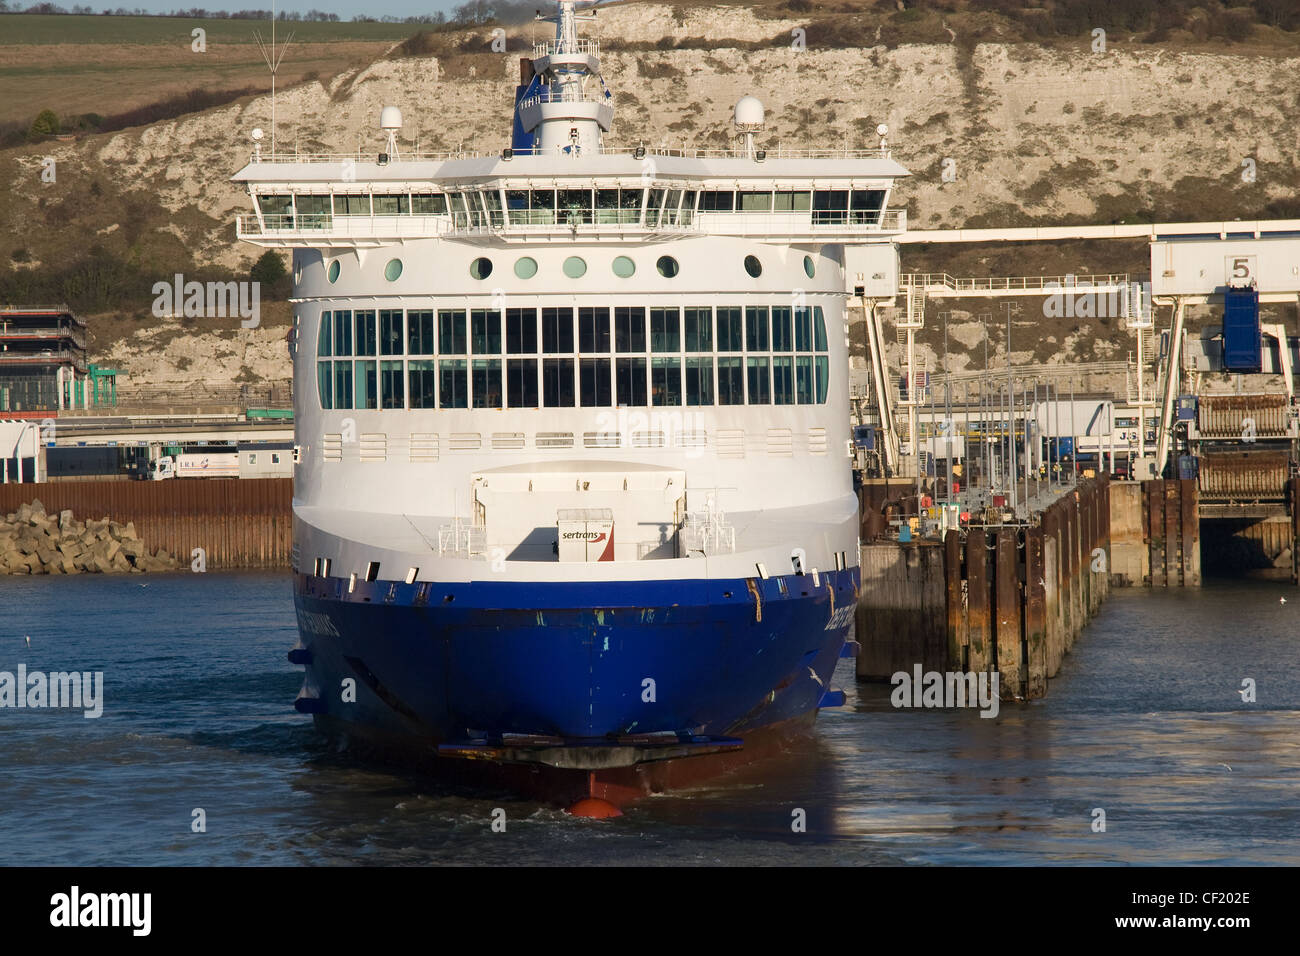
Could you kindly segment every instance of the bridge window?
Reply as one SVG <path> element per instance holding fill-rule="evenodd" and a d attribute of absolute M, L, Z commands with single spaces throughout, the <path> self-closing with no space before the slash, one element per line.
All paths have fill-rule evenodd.
<path fill-rule="evenodd" d="M 823 310 L 819 305 L 814 308 L 814 319 L 815 347 L 816 351 L 823 352 L 828 350 L 826 329 Z"/>
<path fill-rule="evenodd" d="M 639 224 L 641 220 L 641 214 L 645 199 L 645 189 L 631 189 L 621 188 L 620 193 L 620 222 L 624 224 Z"/>
<path fill-rule="evenodd" d="M 820 355 L 816 357 L 817 396 L 815 401 L 819 404 L 824 404 L 827 399 L 829 384 L 829 357 Z"/>
<path fill-rule="evenodd" d="M 685 326 L 685 352 L 712 352 L 712 309 L 707 307 L 689 307 L 684 310 Z"/>
<path fill-rule="evenodd" d="M 411 408 L 431 409 L 436 407 L 436 377 L 434 360 L 413 360 L 408 362 L 408 394 Z"/>
<path fill-rule="evenodd" d="M 853 190 L 851 195 L 850 214 L 849 221 L 854 223 L 879 224 L 884 203 L 885 190 Z"/>
<path fill-rule="evenodd" d="M 772 363 L 773 393 L 774 404 L 781 405 L 795 404 L 792 367 L 792 356 L 773 356 Z"/>
<path fill-rule="evenodd" d="M 285 194 L 260 194 L 257 198 L 259 208 L 263 216 L 291 216 L 293 212 L 293 196 Z"/>
<path fill-rule="evenodd" d="M 592 359 L 583 357 L 580 362 L 580 398 L 582 407 L 607 407 L 611 405 L 611 367 L 609 358 Z"/>
<path fill-rule="evenodd" d="M 614 311 L 615 341 L 616 352 L 646 352 L 645 308 L 639 307 L 616 307 Z"/>
<path fill-rule="evenodd" d="M 549 354 L 562 353 L 570 353 L 574 351 L 573 308 L 543 308 L 541 312 L 543 346 L 542 351 Z"/>
<path fill-rule="evenodd" d="M 682 402 L 681 379 L 681 360 L 676 357 L 656 357 L 651 362 L 651 390 L 652 404 L 656 406 L 680 406 Z"/>
<path fill-rule="evenodd" d="M 439 387 L 441 408 L 468 408 L 467 361 L 463 359 L 439 360 Z"/>
<path fill-rule="evenodd" d="M 812 223 L 817 224 L 846 223 L 848 218 L 849 194 L 848 190 L 818 190 L 813 192 L 813 200 Z"/>
<path fill-rule="evenodd" d="M 376 354 L 376 314 L 374 310 L 358 310 L 355 314 L 355 325 L 356 333 L 355 337 L 356 355 L 361 356 L 372 356 Z"/>
<path fill-rule="evenodd" d="M 792 338 L 792 308 L 787 306 L 774 306 L 772 310 L 772 351 L 787 352 L 793 351 Z"/>
<path fill-rule="evenodd" d="M 742 327 L 742 311 L 740 307 L 718 307 L 716 311 L 718 348 L 719 352 L 738 352 L 743 351 Z"/>
<path fill-rule="evenodd" d="M 410 197 L 405 194 L 375 194 L 373 198 L 373 209 L 374 215 L 408 215 L 410 211 Z"/>
<path fill-rule="evenodd" d="M 681 352 L 680 335 L 680 311 L 675 308 L 650 308 L 650 333 L 651 351 L 656 352 Z"/>
<path fill-rule="evenodd" d="M 332 379 L 332 362 L 328 361 L 318 362 L 318 375 L 317 379 L 318 399 L 320 406 L 323 410 L 329 410 L 333 408 Z"/>
<path fill-rule="evenodd" d="M 496 310 L 472 310 L 471 315 L 471 347 L 474 355 L 499 355 L 501 351 L 501 313 Z"/>
<path fill-rule="evenodd" d="M 593 222 L 592 205 L 592 189 L 559 189 L 557 193 L 557 207 L 559 211 L 560 223 L 565 224 L 585 224 Z"/>
<path fill-rule="evenodd" d="M 446 197 L 441 194 L 413 194 L 411 198 L 411 208 L 413 213 L 417 215 L 446 215 L 447 211 Z"/>
<path fill-rule="evenodd" d="M 443 355 L 465 355 L 467 350 L 466 329 L 466 310 L 441 310 L 438 312 L 439 338 L 438 352 Z"/>
<path fill-rule="evenodd" d="M 745 307 L 746 349 L 751 352 L 765 352 L 769 350 L 770 345 L 767 307 Z"/>
<path fill-rule="evenodd" d="M 610 349 L 610 308 L 594 307 L 579 307 L 578 312 L 579 336 L 578 349 L 580 353 L 608 353 Z"/>
<path fill-rule="evenodd" d="M 794 310 L 795 328 L 795 350 L 802 352 L 812 351 L 812 311 L 806 307 L 799 307 Z"/>
<path fill-rule="evenodd" d="M 646 226 L 655 226 L 659 224 L 663 206 L 667 192 L 666 188 L 650 189 L 647 203 L 646 214 Z"/>
<path fill-rule="evenodd" d="M 742 191 L 737 194 L 738 211 L 745 212 L 772 212 L 772 192 Z"/>
<path fill-rule="evenodd" d="M 619 190 L 615 188 L 595 189 L 596 224 L 616 224 L 620 222 L 620 211 Z"/>
<path fill-rule="evenodd" d="M 500 359 L 474 359 L 472 365 L 472 374 L 473 408 L 502 408 L 502 367 Z"/>
<path fill-rule="evenodd" d="M 333 199 L 333 210 L 335 216 L 371 216 L 370 198 L 369 194 L 361 195 L 348 195 L 334 194 Z"/>
<path fill-rule="evenodd" d="M 334 355 L 339 356 L 352 356 L 352 312 L 348 310 L 335 310 L 334 315 Z"/>
<path fill-rule="evenodd" d="M 351 409 L 353 405 L 353 363 L 349 361 L 335 361 L 334 366 L 334 409 Z"/>
<path fill-rule="evenodd" d="M 537 314 L 535 309 L 512 308 L 506 310 L 506 351 L 510 354 L 537 353 Z"/>
<path fill-rule="evenodd" d="M 811 193 L 807 191 L 783 192 L 777 191 L 774 197 L 774 209 L 778 212 L 807 211 L 811 208 Z"/>
<path fill-rule="evenodd" d="M 710 406 L 714 404 L 713 391 L 713 359 L 706 357 L 687 357 L 685 361 L 686 393 L 686 405 L 691 406 Z"/>
<path fill-rule="evenodd" d="M 575 403 L 574 386 L 574 359 L 544 359 L 543 364 L 543 406 L 548 407 L 573 407 Z"/>
<path fill-rule="evenodd" d="M 748 405 L 771 404 L 771 393 L 769 359 L 765 358 L 748 358 L 746 363 L 747 369 Z"/>
<path fill-rule="evenodd" d="M 412 310 L 407 315 L 407 353 L 413 355 L 433 355 L 435 351 L 434 322 L 434 314 L 432 310 Z"/>
<path fill-rule="evenodd" d="M 382 409 L 400 409 L 405 407 L 405 385 L 403 371 L 403 361 L 380 361 L 380 377 Z M 365 364 L 374 366 L 374 362 Z"/>
<path fill-rule="evenodd" d="M 733 211 L 735 194 L 731 191 L 707 191 L 701 191 L 699 210 L 703 212 L 710 212 Z"/>
<path fill-rule="evenodd" d="M 317 355 L 327 357 L 332 354 L 332 319 L 330 311 L 321 311 L 318 329 Z"/>
<path fill-rule="evenodd" d="M 538 364 L 536 359 L 508 359 L 507 364 L 507 403 L 509 408 L 538 408 Z"/>
<path fill-rule="evenodd" d="M 741 357 L 732 357 L 720 356 L 718 360 L 718 405 L 744 405 L 744 388 L 742 362 Z"/>
<path fill-rule="evenodd" d="M 320 228 L 329 228 L 331 217 L 331 197 L 327 195 L 309 195 L 299 194 L 293 197 L 300 226 L 305 229 Z"/>
<path fill-rule="evenodd" d="M 401 310 L 380 310 L 379 315 L 379 333 L 380 355 L 403 355 L 403 314 Z"/>
<path fill-rule="evenodd" d="M 814 379 L 813 358 L 809 356 L 797 356 L 795 360 L 795 375 L 796 399 L 799 404 L 811 404 L 814 400 Z"/>
<path fill-rule="evenodd" d="M 622 406 L 647 406 L 646 378 L 647 374 L 647 364 L 645 358 L 618 358 L 616 364 L 617 405 Z"/>
<path fill-rule="evenodd" d="M 378 383 L 376 371 L 376 363 L 372 361 L 357 361 L 354 365 L 355 388 L 354 407 L 358 409 L 374 409 L 378 407 Z"/>
<path fill-rule="evenodd" d="M 489 223 L 494 227 L 501 227 L 504 223 L 501 198 L 500 193 L 496 190 L 484 190 L 478 194 L 486 207 Z"/>

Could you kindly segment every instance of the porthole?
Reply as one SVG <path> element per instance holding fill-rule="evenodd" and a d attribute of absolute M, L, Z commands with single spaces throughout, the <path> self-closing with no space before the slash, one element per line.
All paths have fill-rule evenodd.
<path fill-rule="evenodd" d="M 679 265 L 676 259 L 670 256 L 665 255 L 658 258 L 656 265 L 658 271 L 662 276 L 670 278 L 675 277 L 679 271 Z"/>
<path fill-rule="evenodd" d="M 576 279 L 582 277 L 585 273 L 587 269 L 587 264 L 581 257 L 571 256 L 564 261 L 563 268 L 563 272 L 567 277 Z"/>
<path fill-rule="evenodd" d="M 491 275 L 493 268 L 491 260 L 484 257 L 479 257 L 472 261 L 470 268 L 470 273 L 473 278 L 481 280 L 486 279 Z"/>
<path fill-rule="evenodd" d="M 401 260 L 396 258 L 388 261 L 385 267 L 384 272 L 385 277 L 389 282 L 396 281 L 402 273 L 403 267 Z"/>
<path fill-rule="evenodd" d="M 745 256 L 744 263 L 745 270 L 751 277 L 758 278 L 762 273 L 762 266 L 759 260 L 753 255 Z"/>
<path fill-rule="evenodd" d="M 517 277 L 521 279 L 529 279 L 535 276 L 538 270 L 538 266 L 536 260 L 530 257 L 525 256 L 518 259 L 514 266 L 514 271 Z"/>
<path fill-rule="evenodd" d="M 327 276 L 329 282 L 332 283 L 336 282 L 339 277 L 341 269 L 341 264 L 339 260 L 335 260 L 328 265 Z"/>
<path fill-rule="evenodd" d="M 635 271 L 635 264 L 633 260 L 626 256 L 618 256 L 613 260 L 612 269 L 615 275 L 621 278 L 627 278 L 632 276 Z"/>
<path fill-rule="evenodd" d="M 815 278 L 816 271 L 815 264 L 811 256 L 805 255 L 803 261 L 803 268 L 808 278 Z"/>

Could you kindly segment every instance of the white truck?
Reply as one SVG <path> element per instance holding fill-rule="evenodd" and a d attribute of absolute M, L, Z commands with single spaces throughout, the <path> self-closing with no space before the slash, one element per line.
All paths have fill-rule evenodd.
<path fill-rule="evenodd" d="M 240 478 L 238 453 L 183 453 L 175 456 L 165 455 L 149 462 L 149 480 L 160 480 L 172 478 Z"/>

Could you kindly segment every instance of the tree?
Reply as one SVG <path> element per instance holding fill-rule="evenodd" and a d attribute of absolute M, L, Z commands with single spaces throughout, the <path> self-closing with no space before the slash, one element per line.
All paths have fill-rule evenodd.
<path fill-rule="evenodd" d="M 265 285 L 272 285 L 287 275 L 285 264 L 279 255 L 273 251 L 269 250 L 259 258 L 250 271 L 250 279 Z"/>
<path fill-rule="evenodd" d="M 60 130 L 60 123 L 56 114 L 51 109 L 45 109 L 40 112 L 30 127 L 29 135 L 33 137 L 57 134 Z"/>

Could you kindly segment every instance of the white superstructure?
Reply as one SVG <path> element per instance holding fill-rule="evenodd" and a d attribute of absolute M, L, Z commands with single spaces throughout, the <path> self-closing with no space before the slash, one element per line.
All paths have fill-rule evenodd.
<path fill-rule="evenodd" d="M 743 143 L 737 150 L 666 151 L 604 148 L 613 120 L 595 42 L 576 39 L 574 3 L 559 3 L 556 40 L 538 46 L 517 99 L 516 145 L 495 154 L 423 156 L 404 152 L 386 110 L 387 143 L 372 158 L 259 155 L 234 178 L 248 186 L 255 211 L 238 219 L 239 238 L 261 246 L 292 248 L 295 287 L 296 570 L 364 579 L 453 582 L 734 578 L 790 573 L 792 559 L 822 570 L 856 565 L 857 506 L 851 483 L 846 302 L 864 283 L 897 275 L 893 238 L 905 228 L 905 215 L 887 208 L 893 181 L 907 173 L 886 150 L 789 152 L 761 146 L 752 102 L 737 109 Z M 612 522 L 613 560 L 560 560 L 568 554 L 605 554 L 600 548 L 560 548 L 561 512 Z M 868 259 L 880 269 L 864 279 Z"/>

